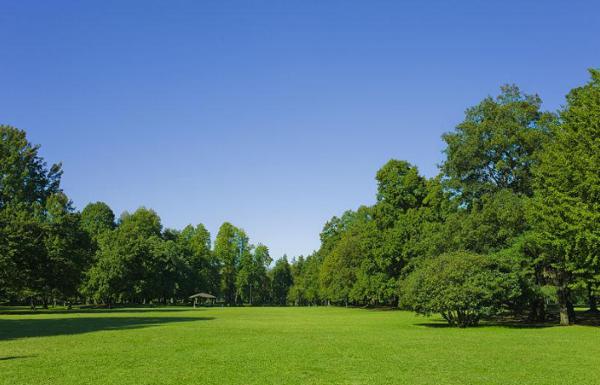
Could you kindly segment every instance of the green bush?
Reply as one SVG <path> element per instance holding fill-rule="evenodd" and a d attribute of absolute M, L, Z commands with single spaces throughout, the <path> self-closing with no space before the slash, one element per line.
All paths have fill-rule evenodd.
<path fill-rule="evenodd" d="M 496 314 L 502 310 L 505 304 L 520 295 L 520 284 L 517 276 L 512 272 L 497 258 L 465 252 L 456 252 L 441 255 L 424 261 L 407 278 L 401 285 L 401 304 L 423 315 L 438 313 L 452 326 L 464 327 L 477 325 L 480 319 Z"/>

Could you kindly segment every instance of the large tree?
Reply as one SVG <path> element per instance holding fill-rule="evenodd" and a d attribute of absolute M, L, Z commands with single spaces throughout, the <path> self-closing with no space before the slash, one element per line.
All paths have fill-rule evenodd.
<path fill-rule="evenodd" d="M 34 209 L 34 203 L 44 205 L 48 197 L 61 191 L 60 182 L 62 171 L 60 164 L 54 164 L 48 167 L 45 161 L 38 154 L 40 146 L 31 144 L 27 139 L 25 131 L 4 125 L 0 125 L 0 210 L 11 202 L 26 203 L 30 211 Z"/>
<path fill-rule="evenodd" d="M 45 254 L 45 248 L 43 244 L 42 227 L 44 210 L 48 197 L 60 191 L 61 164 L 55 164 L 48 168 L 46 163 L 39 155 L 39 146 L 31 144 L 27 139 L 25 131 L 10 126 L 0 125 L 0 288 L 4 295 L 15 295 L 27 291 L 32 292 L 35 279 L 31 274 L 40 266 Z"/>
<path fill-rule="evenodd" d="M 45 283 L 43 295 L 45 305 L 48 297 L 74 298 L 78 293 L 79 286 L 82 282 L 84 273 L 91 264 L 91 245 L 89 236 L 82 229 L 80 223 L 80 214 L 75 212 L 72 208 L 71 203 L 64 194 L 58 193 L 49 197 L 46 204 L 46 213 L 44 225 L 44 239 L 47 268 L 43 275 Z"/>
<path fill-rule="evenodd" d="M 276 261 L 275 265 L 271 271 L 272 291 L 272 300 L 274 304 L 281 305 L 287 305 L 288 293 L 293 283 L 293 279 L 290 265 L 285 255 Z"/>
<path fill-rule="evenodd" d="M 299 305 L 316 305 L 321 304 L 323 300 L 323 296 L 320 283 L 320 273 L 323 261 L 322 255 L 318 252 L 314 252 L 305 258 L 301 256 L 294 261 L 291 268 L 293 285 L 288 293 L 288 298 L 290 302 Z"/>
<path fill-rule="evenodd" d="M 267 246 L 259 244 L 254 248 L 244 253 L 241 258 L 240 263 L 240 268 L 237 277 L 237 285 L 239 294 L 242 300 L 250 304 L 255 304 L 265 302 L 268 298 L 268 293 L 269 285 L 267 271 L 268 267 L 272 261 Z"/>
<path fill-rule="evenodd" d="M 221 225 L 215 240 L 214 254 L 221 267 L 221 292 L 225 301 L 228 305 L 238 304 L 237 276 L 241 257 L 249 250 L 249 243 L 248 238 L 243 230 L 237 228 L 227 221 Z"/>
<path fill-rule="evenodd" d="M 165 266 L 169 257 L 162 240 L 160 217 L 154 211 L 142 207 L 131 214 L 126 212 L 121 216 L 120 225 L 106 236 L 100 238 L 99 247 L 93 267 L 88 271 L 85 292 L 94 298 L 110 305 L 117 301 L 141 301 L 150 300 L 164 294 L 163 285 L 158 281 L 165 277 L 159 278 L 159 274 L 168 274 L 171 266 Z"/>
<path fill-rule="evenodd" d="M 534 234 L 539 248 L 538 259 L 545 269 L 545 273 L 556 287 L 558 300 L 560 307 L 560 325 L 568 325 L 574 321 L 569 308 L 570 297 L 569 288 L 579 278 L 593 279 L 598 274 L 600 251 L 600 70 L 591 70 L 591 80 L 585 86 L 573 89 L 567 96 L 567 105 L 562 111 L 560 124 L 556 125 L 553 134 L 553 139 L 544 149 L 539 166 L 535 167 L 535 193 L 530 214 L 534 225 Z"/>
<path fill-rule="evenodd" d="M 187 296 L 202 291 L 217 295 L 220 293 L 219 263 L 211 249 L 211 241 L 210 234 L 203 224 L 199 224 L 196 226 L 188 225 L 178 234 L 177 241 L 183 248 L 185 252 L 184 255 L 187 267 L 187 271 L 182 278 L 182 288 Z"/>
<path fill-rule="evenodd" d="M 442 137 L 448 146 L 445 150 L 446 158 L 441 167 L 449 188 L 457 194 L 462 202 L 467 204 L 487 193 L 491 193 L 504 189 L 508 189 L 518 194 L 531 195 L 532 191 L 531 166 L 535 164 L 538 152 L 548 137 L 548 127 L 555 117 L 541 111 L 541 99 L 536 95 L 523 94 L 517 86 L 502 86 L 500 95 L 495 98 L 488 97 L 476 106 L 467 109 L 464 121 L 457 126 L 455 131 L 446 134 Z"/>
<path fill-rule="evenodd" d="M 467 250 L 479 253 L 493 252 L 509 247 L 525 235 L 531 225 L 524 214 L 528 199 L 533 195 L 532 169 L 538 163 L 543 146 L 550 138 L 550 131 L 557 119 L 556 115 L 541 111 L 541 99 L 536 95 L 523 94 L 516 86 L 503 86 L 499 96 L 486 98 L 476 106 L 467 109 L 464 121 L 458 125 L 454 131 L 444 135 L 446 159 L 441 166 L 443 187 L 452 195 L 450 210 L 445 215 L 442 226 L 438 226 L 437 233 L 443 235 L 437 248 L 441 252 Z M 531 274 L 527 281 L 539 285 L 543 285 L 538 265 L 523 248 L 520 252 L 524 274 Z M 543 300 L 539 297 L 539 287 L 526 292 L 537 294 L 530 297 L 532 313 L 538 313 L 543 319 Z"/>
<path fill-rule="evenodd" d="M 377 185 L 377 203 L 374 209 L 374 215 L 380 229 L 392 227 L 399 216 L 407 211 L 421 206 L 422 202 L 426 195 L 426 179 L 420 175 L 416 167 L 405 161 L 392 159 L 379 169 L 376 175 Z"/>
<path fill-rule="evenodd" d="M 38 154 L 39 146 L 31 144 L 27 139 L 24 131 L 8 126 L 0 126 L 0 282 L 4 293 L 19 297 L 41 298 L 46 305 L 49 296 L 73 296 L 86 262 L 87 237 L 79 230 L 79 217 L 75 214 L 70 202 L 60 189 L 60 180 L 62 173 L 60 164 L 55 164 L 49 167 Z"/>

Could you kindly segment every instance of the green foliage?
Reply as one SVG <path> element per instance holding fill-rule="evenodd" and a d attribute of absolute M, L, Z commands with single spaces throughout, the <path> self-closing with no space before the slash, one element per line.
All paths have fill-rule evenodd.
<path fill-rule="evenodd" d="M 241 257 L 239 271 L 237 275 L 237 285 L 239 295 L 243 301 L 252 304 L 258 304 L 268 302 L 269 298 L 269 288 L 270 284 L 267 270 L 272 261 L 267 246 L 260 244 L 252 250 L 246 251 Z"/>
<path fill-rule="evenodd" d="M 573 321 L 567 312 L 569 297 L 569 286 L 579 277 L 593 278 L 598 276 L 600 265 L 599 261 L 600 251 L 600 71 L 592 70 L 590 82 L 584 86 L 571 91 L 567 97 L 567 105 L 561 113 L 561 122 L 553 130 L 553 140 L 547 144 L 540 158 L 540 164 L 534 168 L 535 178 L 535 192 L 529 216 L 534 224 L 534 238 L 539 249 L 536 259 L 543 266 L 545 274 L 558 287 L 558 296 L 561 307 L 561 324 L 568 324 Z"/>
<path fill-rule="evenodd" d="M 423 261 L 421 265 L 404 280 L 401 290 L 403 305 L 411 308 L 420 314 L 427 315 L 438 313 L 452 326 L 466 327 L 476 325 L 483 318 L 499 313 L 508 302 L 520 295 L 520 284 L 516 276 L 502 264 L 490 257 L 464 252 L 456 252 L 441 255 L 437 257 Z"/>
<path fill-rule="evenodd" d="M 491 193 L 486 193 L 473 202 L 469 209 L 462 207 L 448 215 L 445 219 L 443 246 L 445 251 L 466 250 L 478 253 L 488 253 L 497 251 L 510 246 L 520 236 L 529 228 L 528 222 L 525 213 L 527 205 L 527 199 L 506 189 Z"/>
<path fill-rule="evenodd" d="M 44 242 L 43 223 L 41 216 L 41 208 L 37 207 L 34 213 L 25 203 L 16 203 L 12 202 L 0 211 L 0 261 L 2 265 L 0 271 L 3 294 L 11 297 L 16 296 L 31 297 L 39 295 L 44 285 L 43 278 L 45 265 L 47 256 Z"/>
<path fill-rule="evenodd" d="M 49 196 L 60 192 L 60 182 L 62 171 L 60 164 L 54 164 L 48 168 L 46 163 L 38 154 L 40 146 L 29 143 L 25 132 L 10 126 L 0 125 L 0 209 L 5 208 L 10 202 L 27 204 L 26 209 L 33 210 L 35 203 L 44 205 Z"/>
<path fill-rule="evenodd" d="M 271 271 L 272 293 L 272 300 L 274 304 L 282 305 L 286 305 L 287 303 L 288 292 L 293 284 L 293 279 L 290 265 L 287 259 L 285 255 L 276 261 L 275 265 Z"/>
<path fill-rule="evenodd" d="M 214 253 L 221 266 L 221 293 L 223 294 L 226 304 L 238 304 L 237 276 L 239 268 L 240 260 L 242 256 L 249 252 L 249 245 L 248 238 L 243 230 L 239 229 L 226 221 L 220 228 L 216 237 Z"/>
<path fill-rule="evenodd" d="M 91 238 L 95 240 L 103 234 L 115 228 L 115 215 L 111 208 L 105 202 L 95 202 L 87 205 L 81 212 L 81 227 Z"/>
<path fill-rule="evenodd" d="M 417 168 L 404 161 L 391 160 L 379 170 L 376 177 L 378 182 L 377 204 L 372 207 L 360 207 L 356 212 L 348 211 L 339 219 L 335 217 L 327 223 L 321 234 L 322 245 L 319 252 L 323 260 L 320 273 L 321 293 L 322 297 L 329 302 L 347 304 L 397 304 L 397 283 L 413 256 L 417 247 L 421 224 L 421 211 L 428 193 L 428 183 L 425 178 L 419 175 Z"/>
<path fill-rule="evenodd" d="M 180 285 L 186 296 L 204 291 L 217 296 L 220 292 L 220 277 L 219 273 L 220 267 L 219 263 L 211 249 L 211 241 L 210 234 L 204 225 L 200 224 L 195 227 L 190 225 L 186 226 L 175 238 L 178 245 L 184 249 L 183 256 L 187 270 L 183 272 L 180 281 Z"/>
<path fill-rule="evenodd" d="M 91 248 L 90 239 L 81 226 L 79 214 L 74 212 L 68 199 L 64 194 L 58 193 L 49 197 L 46 204 L 46 214 L 43 233 L 44 239 L 46 262 L 43 266 L 47 269 L 42 276 L 45 282 L 44 288 L 47 295 L 50 291 L 54 296 L 71 298 L 76 296 L 84 274 L 91 262 L 90 252 Z"/>
<path fill-rule="evenodd" d="M 406 161 L 394 160 L 394 159 L 387 162 L 376 174 L 376 179 L 378 184 L 377 203 L 374 214 L 380 228 L 391 227 L 398 216 L 410 209 L 420 207 L 426 194 L 426 182 L 424 177 L 420 176 L 417 168 Z"/>
<path fill-rule="evenodd" d="M 293 284 L 288 293 L 288 302 L 297 305 L 317 305 L 323 303 L 323 296 L 321 291 L 320 278 L 320 272 L 323 261 L 320 253 L 313 253 L 305 258 L 301 256 L 296 260 L 292 261 L 291 267 Z"/>
<path fill-rule="evenodd" d="M 168 271 L 163 271 L 166 256 L 161 241 L 161 228 L 160 219 L 155 212 L 141 207 L 132 214 L 126 213 L 122 215 L 119 226 L 105 236 L 100 238 L 99 247 L 96 257 L 96 263 L 88 272 L 87 282 L 84 291 L 90 296 L 109 304 L 113 303 L 118 300 L 128 300 L 152 298 L 157 294 L 156 279 L 156 272 L 167 275 Z"/>
<path fill-rule="evenodd" d="M 365 257 L 365 253 L 368 252 L 366 235 L 364 230 L 366 225 L 370 220 L 367 208 L 361 208 L 358 212 L 354 213 L 347 212 L 343 215 L 346 218 L 345 227 L 337 236 L 337 240 L 331 243 L 331 250 L 325 255 L 320 272 L 320 279 L 323 296 L 333 303 L 339 303 L 348 304 L 352 297 L 351 293 L 356 283 L 361 262 Z"/>
<path fill-rule="evenodd" d="M 79 215 L 74 212 L 70 202 L 60 189 L 61 165 L 55 164 L 48 168 L 45 162 L 38 154 L 39 147 L 28 142 L 24 131 L 8 126 L 0 126 L 0 294 L 15 297 L 41 297 L 45 305 L 50 296 L 61 297 L 74 295 L 79 284 L 84 270 L 87 266 L 89 253 L 89 241 L 85 233 L 80 230 Z"/>
<path fill-rule="evenodd" d="M 457 126 L 454 132 L 445 134 L 443 138 L 447 145 L 445 152 L 447 157 L 442 166 L 442 172 L 447 178 L 448 187 L 458 194 L 463 202 L 468 203 L 484 194 L 507 189 L 519 194 L 532 195 L 531 167 L 536 161 L 536 153 L 547 139 L 549 126 L 554 121 L 554 115 L 540 112 L 541 100 L 537 95 L 525 95 L 515 86 L 502 86 L 500 95 L 495 99 L 488 97 L 476 106 L 467 109 L 464 121 Z"/>

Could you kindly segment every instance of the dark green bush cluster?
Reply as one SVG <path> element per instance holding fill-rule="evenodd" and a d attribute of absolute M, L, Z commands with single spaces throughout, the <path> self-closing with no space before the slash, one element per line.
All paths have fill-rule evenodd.
<path fill-rule="evenodd" d="M 441 255 L 422 262 L 419 267 L 404 280 L 401 289 L 402 304 L 413 309 L 419 314 L 428 315 L 439 313 L 450 325 L 462 327 L 477 325 L 482 318 L 495 315 L 502 311 L 511 300 L 521 294 L 520 283 L 518 277 L 504 267 L 496 259 L 468 252 L 454 252 Z"/>

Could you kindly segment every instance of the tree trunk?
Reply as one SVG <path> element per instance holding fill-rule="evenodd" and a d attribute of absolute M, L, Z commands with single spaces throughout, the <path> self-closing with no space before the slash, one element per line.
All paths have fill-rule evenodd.
<path fill-rule="evenodd" d="M 558 287 L 557 294 L 559 306 L 560 322 L 560 326 L 566 326 L 570 325 L 570 321 L 568 305 L 569 302 L 568 297 L 568 291 L 566 287 Z"/>
<path fill-rule="evenodd" d="M 531 322 L 544 322 L 546 318 L 545 305 L 543 298 L 535 298 L 531 303 L 530 314 L 529 312 L 528 320 Z"/>
<path fill-rule="evenodd" d="M 567 303 L 567 307 L 569 314 L 569 319 L 571 324 L 574 324 L 576 321 L 576 314 L 575 312 L 573 303 L 569 297 Z"/>
<path fill-rule="evenodd" d="M 597 301 L 596 297 L 594 294 L 592 284 L 588 282 L 587 287 L 588 295 L 588 299 L 589 311 L 597 313 L 598 312 Z"/>

